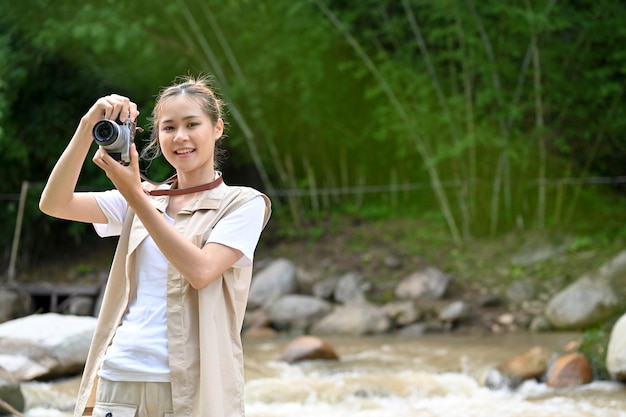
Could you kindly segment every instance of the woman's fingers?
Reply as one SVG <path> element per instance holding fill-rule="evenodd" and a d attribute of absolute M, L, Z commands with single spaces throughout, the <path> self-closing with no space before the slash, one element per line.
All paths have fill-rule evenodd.
<path fill-rule="evenodd" d="M 105 158 L 110 158 L 110 155 L 103 148 L 99 147 L 97 151 L 95 153 L 92 159 L 93 162 L 102 169 L 105 170 L 108 165 L 107 160 L 106 162 Z"/>
<path fill-rule="evenodd" d="M 139 171 L 139 156 L 138 152 L 136 148 L 136 144 L 134 142 L 130 144 L 130 153 L 129 151 L 130 159 L 130 164 L 133 168 L 135 170 Z"/>
<path fill-rule="evenodd" d="M 91 110 L 92 113 L 96 113 L 98 120 L 103 119 L 125 122 L 130 117 L 131 121 L 135 122 L 139 114 L 139 113 L 136 103 L 133 102 L 127 97 L 116 94 L 110 94 L 112 95 L 104 96 L 97 100 Z"/>
<path fill-rule="evenodd" d="M 107 105 L 105 108 L 105 116 L 104 118 L 116 121 L 118 120 L 124 122 L 128 119 L 130 112 L 130 99 L 126 97 L 115 94 L 107 96 L 105 102 Z"/>
<path fill-rule="evenodd" d="M 134 102 L 130 101 L 130 110 L 129 112 L 131 121 L 134 123 L 138 122 L 137 121 L 137 118 L 140 113 L 138 110 L 137 106 Z"/>
<path fill-rule="evenodd" d="M 93 156 L 93 161 L 97 166 L 101 168 L 114 185 L 128 201 L 138 195 L 143 195 L 143 190 L 141 184 L 138 158 L 139 157 L 134 143 L 130 145 L 130 164 L 126 165 L 110 156 L 105 149 L 99 148 Z"/>

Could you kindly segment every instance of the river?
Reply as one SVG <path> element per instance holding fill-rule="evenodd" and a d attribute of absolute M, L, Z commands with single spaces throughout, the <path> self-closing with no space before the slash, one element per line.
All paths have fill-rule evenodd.
<path fill-rule="evenodd" d="M 553 389 L 540 382 L 527 382 L 515 390 L 485 388 L 478 383 L 488 371 L 502 361 L 538 345 L 562 352 L 566 343 L 581 338 L 574 334 L 559 333 L 521 334 L 486 336 L 427 335 L 420 338 L 378 337 L 354 338 L 324 338 L 339 353 L 340 361 L 312 361 L 291 365 L 274 360 L 291 339 L 281 338 L 245 341 L 246 389 L 246 403 L 247 417 L 461 417 L 626 417 L 626 385 L 605 381 L 598 381 L 581 387 Z M 28 407 L 25 415 L 29 417 L 70 417 L 78 383 L 78 377 L 52 382 L 31 382 L 22 384 Z"/>

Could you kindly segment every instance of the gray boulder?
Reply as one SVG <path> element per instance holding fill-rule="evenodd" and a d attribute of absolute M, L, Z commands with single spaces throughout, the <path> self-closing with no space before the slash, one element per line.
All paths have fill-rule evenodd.
<path fill-rule="evenodd" d="M 19 380 L 28 380 L 44 377 L 51 377 L 80 372 L 84 365 L 97 320 L 93 317 L 62 315 L 54 313 L 31 315 L 0 324 L 0 366 Z"/>
<path fill-rule="evenodd" d="M 362 302 L 366 300 L 365 294 L 371 289 L 371 283 L 368 282 L 362 274 L 355 272 L 349 272 L 340 277 L 334 291 L 334 298 L 337 303 L 347 304 L 353 302 Z"/>
<path fill-rule="evenodd" d="M 282 296 L 294 292 L 296 288 L 296 268 L 292 261 L 282 258 L 274 261 L 253 276 L 248 299 L 248 308 L 252 309 L 268 307 Z"/>
<path fill-rule="evenodd" d="M 273 327 L 279 330 L 286 330 L 293 329 L 306 330 L 313 322 L 329 313 L 333 309 L 329 302 L 311 296 L 301 295 L 284 295 L 269 308 L 269 321 Z"/>
<path fill-rule="evenodd" d="M 468 308 L 467 304 L 460 300 L 457 300 L 444 307 L 438 314 L 438 318 L 441 322 L 452 324 L 457 321 L 462 320 L 466 318 L 468 312 Z"/>
<path fill-rule="evenodd" d="M 555 329 L 582 329 L 597 324 L 613 315 L 619 307 L 619 300 L 607 279 L 599 278 L 594 279 L 586 275 L 566 288 L 551 299 L 546 309 L 546 317 Z"/>
<path fill-rule="evenodd" d="M 312 294 L 317 297 L 323 299 L 332 300 L 340 277 L 332 277 L 327 279 L 317 282 L 312 286 Z"/>
<path fill-rule="evenodd" d="M 609 340 L 606 359 L 606 366 L 607 370 L 613 379 L 622 381 L 626 381 L 626 313 L 616 322 L 612 329 Z"/>
<path fill-rule="evenodd" d="M 404 279 L 396 286 L 395 293 L 396 297 L 403 299 L 419 299 L 423 298 L 430 299 L 439 299 L 444 295 L 448 287 L 451 277 L 436 268 L 429 267 L 422 270 L 414 272 Z"/>
<path fill-rule="evenodd" d="M 385 312 L 381 309 L 364 301 L 363 303 L 353 303 L 338 307 L 332 312 L 313 325 L 311 329 L 311 334 L 336 334 L 357 336 L 386 333 L 391 327 L 391 321 Z"/>
<path fill-rule="evenodd" d="M 420 311 L 414 303 L 413 301 L 396 301 L 385 304 L 381 307 L 382 311 L 390 318 L 395 325 L 401 327 L 406 326 L 415 322 L 420 319 Z"/>

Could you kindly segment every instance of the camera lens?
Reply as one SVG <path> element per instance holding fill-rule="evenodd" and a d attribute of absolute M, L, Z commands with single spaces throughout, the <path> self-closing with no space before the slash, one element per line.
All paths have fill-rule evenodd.
<path fill-rule="evenodd" d="M 101 146 L 105 146 L 114 143 L 119 135 L 119 128 L 118 124 L 112 121 L 108 120 L 102 120 L 97 122 L 93 129 L 93 136 L 94 140 L 100 144 Z"/>

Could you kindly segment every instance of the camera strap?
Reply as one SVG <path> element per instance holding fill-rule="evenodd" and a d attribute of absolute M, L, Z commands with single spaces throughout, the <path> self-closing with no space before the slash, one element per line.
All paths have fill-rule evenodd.
<path fill-rule="evenodd" d="M 210 182 L 196 186 L 179 189 L 158 189 L 147 191 L 145 191 L 147 195 L 154 196 L 174 196 L 188 194 L 210 190 L 217 187 L 223 183 L 223 178 L 221 173 L 217 178 Z M 155 185 L 159 185 L 163 184 L 172 183 L 178 178 L 175 174 L 169 178 L 161 183 L 154 182 L 146 177 L 142 173 L 141 178 Z"/>

